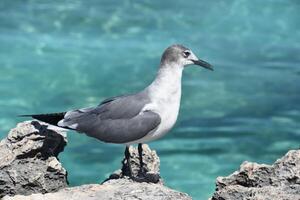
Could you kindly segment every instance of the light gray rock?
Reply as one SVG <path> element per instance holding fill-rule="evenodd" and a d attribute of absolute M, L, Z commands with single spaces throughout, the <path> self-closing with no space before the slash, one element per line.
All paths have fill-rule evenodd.
<path fill-rule="evenodd" d="M 54 193 L 42 194 L 34 194 L 29 196 L 25 196 L 17 195 L 13 197 L 4 197 L 3 200 L 67 200 L 107 200 L 191 200 L 191 198 L 186 194 L 175 191 L 159 184 L 149 183 L 138 183 L 128 179 L 124 178 L 122 179 L 118 179 L 110 180 L 102 184 L 95 184 L 85 185 L 63 189 L 59 191 Z"/>
<path fill-rule="evenodd" d="M 61 200 L 69 199 L 72 200 L 99 200 L 134 200 L 138 199 L 149 200 L 192 200 L 188 195 L 171 189 L 163 185 L 163 182 L 159 175 L 159 168 L 160 162 L 156 152 L 150 149 L 148 145 L 143 145 L 144 174 L 138 177 L 145 181 L 153 183 L 137 182 L 128 178 L 128 166 L 125 159 L 123 162 L 123 166 L 113 174 L 103 184 L 93 184 L 67 188 L 67 172 L 57 160 L 57 155 L 63 150 L 66 143 L 65 135 L 63 131 L 52 126 L 51 129 L 46 124 L 35 121 L 31 122 L 25 122 L 18 124 L 17 128 L 11 130 L 6 139 L 2 140 L 0 144 L 0 193 L 4 200 Z M 138 149 L 130 146 L 131 164 L 134 176 L 137 177 L 139 169 Z"/>
<path fill-rule="evenodd" d="M 58 154 L 63 150 L 67 142 L 65 132 L 61 129 L 49 128 L 47 124 L 35 121 L 26 121 L 28 122 L 19 123 L 16 128 L 12 129 L 9 133 L 7 137 L 0 142 L 0 198 L 6 195 L 41 193 L 53 192 L 58 190 L 67 186 L 67 173 L 57 158 Z"/>
<path fill-rule="evenodd" d="M 211 199 L 212 200 L 269 200 L 280 199 L 289 200 L 296 200 L 300 199 L 300 150 L 292 150 L 272 165 L 258 164 L 257 163 L 245 162 L 241 165 L 240 170 L 227 177 L 218 177 L 216 183 L 216 191 Z"/>

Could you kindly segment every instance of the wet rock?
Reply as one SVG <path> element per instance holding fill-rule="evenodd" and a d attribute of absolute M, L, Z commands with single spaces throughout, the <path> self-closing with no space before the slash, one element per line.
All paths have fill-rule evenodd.
<path fill-rule="evenodd" d="M 243 199 L 252 200 L 280 199 L 291 200 L 300 199 L 300 150 L 290 150 L 285 156 L 278 160 L 273 165 L 257 164 L 258 163 L 245 162 L 241 165 L 240 170 L 227 177 L 218 177 L 216 183 L 216 191 L 211 199 L 212 200 L 245 200 Z"/>
<path fill-rule="evenodd" d="M 53 192 L 58 190 L 67 186 L 67 173 L 57 158 L 58 154 L 62 152 L 67 142 L 65 132 L 61 129 L 50 128 L 47 124 L 35 121 L 26 121 L 28 122 L 19 123 L 16 128 L 12 129 L 9 133 L 7 137 L 0 142 L 0 197 L 7 195 L 42 193 Z"/>

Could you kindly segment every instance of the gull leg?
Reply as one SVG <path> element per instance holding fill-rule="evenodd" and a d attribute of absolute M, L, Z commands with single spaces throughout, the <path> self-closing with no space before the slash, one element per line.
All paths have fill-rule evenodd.
<path fill-rule="evenodd" d="M 130 157 L 129 146 L 126 146 L 124 154 L 125 156 L 126 162 L 127 160 L 127 165 L 129 172 L 129 177 L 132 177 L 133 173 L 132 174 L 132 169 L 130 163 Z"/>
<path fill-rule="evenodd" d="M 142 167 L 144 166 L 143 159 L 143 152 L 142 143 L 139 143 L 138 146 L 139 160 L 140 164 L 139 175 L 143 175 L 145 173 L 145 169 Z"/>
<path fill-rule="evenodd" d="M 134 180 L 138 182 L 142 182 L 155 183 L 159 182 L 160 178 L 159 174 L 155 174 L 150 172 L 149 174 L 147 170 L 147 169 L 144 168 L 145 163 L 143 161 L 143 152 L 142 143 L 139 143 L 138 146 L 138 152 L 139 156 L 140 168 L 138 174 L 138 178 L 137 176 Z"/>

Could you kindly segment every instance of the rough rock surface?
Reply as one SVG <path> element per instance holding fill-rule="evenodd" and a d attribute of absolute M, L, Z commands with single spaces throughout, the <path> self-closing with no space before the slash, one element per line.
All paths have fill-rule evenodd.
<path fill-rule="evenodd" d="M 66 140 L 61 131 L 61 129 L 49 128 L 46 124 L 35 121 L 18 124 L 17 128 L 13 129 L 6 138 L 0 142 L 0 193 L 4 200 L 44 200 L 48 199 L 63 200 L 67 199 L 76 200 L 84 199 L 89 200 L 99 199 L 104 200 L 134 200 L 138 199 L 149 200 L 171 200 L 175 199 L 180 200 L 192 200 L 187 194 L 176 191 L 164 186 L 162 180 L 159 175 L 159 167 L 160 161 L 155 151 L 151 150 L 147 145 L 143 145 L 144 174 L 139 174 L 139 161 L 137 148 L 132 147 L 129 149 L 131 157 L 131 164 L 133 175 L 143 181 L 153 182 L 152 183 L 140 182 L 134 181 L 128 178 L 128 165 L 124 159 L 122 168 L 114 173 L 105 181 L 101 184 L 93 184 L 67 188 L 67 173 L 58 161 L 56 157 L 63 149 L 66 144 Z"/>
<path fill-rule="evenodd" d="M 74 187 L 63 189 L 55 193 L 41 194 L 35 194 L 28 196 L 23 196 L 17 195 L 13 197 L 6 197 L 2 200 L 64 200 L 68 199 L 75 200 L 124 200 L 192 200 L 189 196 L 183 193 L 178 192 L 163 186 L 159 184 L 149 183 L 139 183 L 123 178 L 124 179 L 110 180 L 102 184 L 97 184 L 83 185 L 78 187 Z"/>
<path fill-rule="evenodd" d="M 67 172 L 61 165 L 61 164 L 57 159 L 57 155 L 63 150 L 66 143 L 65 133 L 61 129 L 57 130 L 50 130 L 47 124 L 34 121 L 26 121 L 28 122 L 19 123 L 16 128 L 12 129 L 9 133 L 7 137 L 0 142 L 0 198 L 6 195 L 41 193 L 53 192 L 58 190 L 67 186 Z"/>
<path fill-rule="evenodd" d="M 129 150 L 130 154 L 130 165 L 132 170 L 133 176 L 142 181 L 156 183 L 163 183 L 163 181 L 159 175 L 160 173 L 159 169 L 160 165 L 160 160 L 156 153 L 156 151 L 150 149 L 148 145 L 147 144 L 143 144 L 142 146 L 143 150 L 143 163 L 144 163 L 143 167 L 142 167 L 145 173 L 141 174 L 139 172 L 140 168 L 140 164 L 138 150 L 136 147 L 130 146 Z M 120 170 L 115 171 L 114 173 L 110 175 L 109 179 L 117 179 L 127 177 L 129 176 L 129 168 L 127 162 L 128 161 L 124 158 L 122 162 L 122 166 Z"/>
<path fill-rule="evenodd" d="M 285 156 L 278 160 L 272 165 L 259 164 L 255 163 L 245 162 L 241 165 L 240 170 L 227 177 L 218 177 L 216 183 L 216 191 L 211 199 L 212 200 L 276 200 L 300 200 L 300 150 L 290 150 Z"/>

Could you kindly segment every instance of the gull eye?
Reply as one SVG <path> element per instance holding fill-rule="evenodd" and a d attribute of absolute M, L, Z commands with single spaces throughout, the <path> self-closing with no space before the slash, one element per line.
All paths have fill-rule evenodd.
<path fill-rule="evenodd" d="M 188 58 L 189 57 L 191 53 L 188 51 L 184 51 L 183 53 L 183 57 L 186 58 Z"/>

